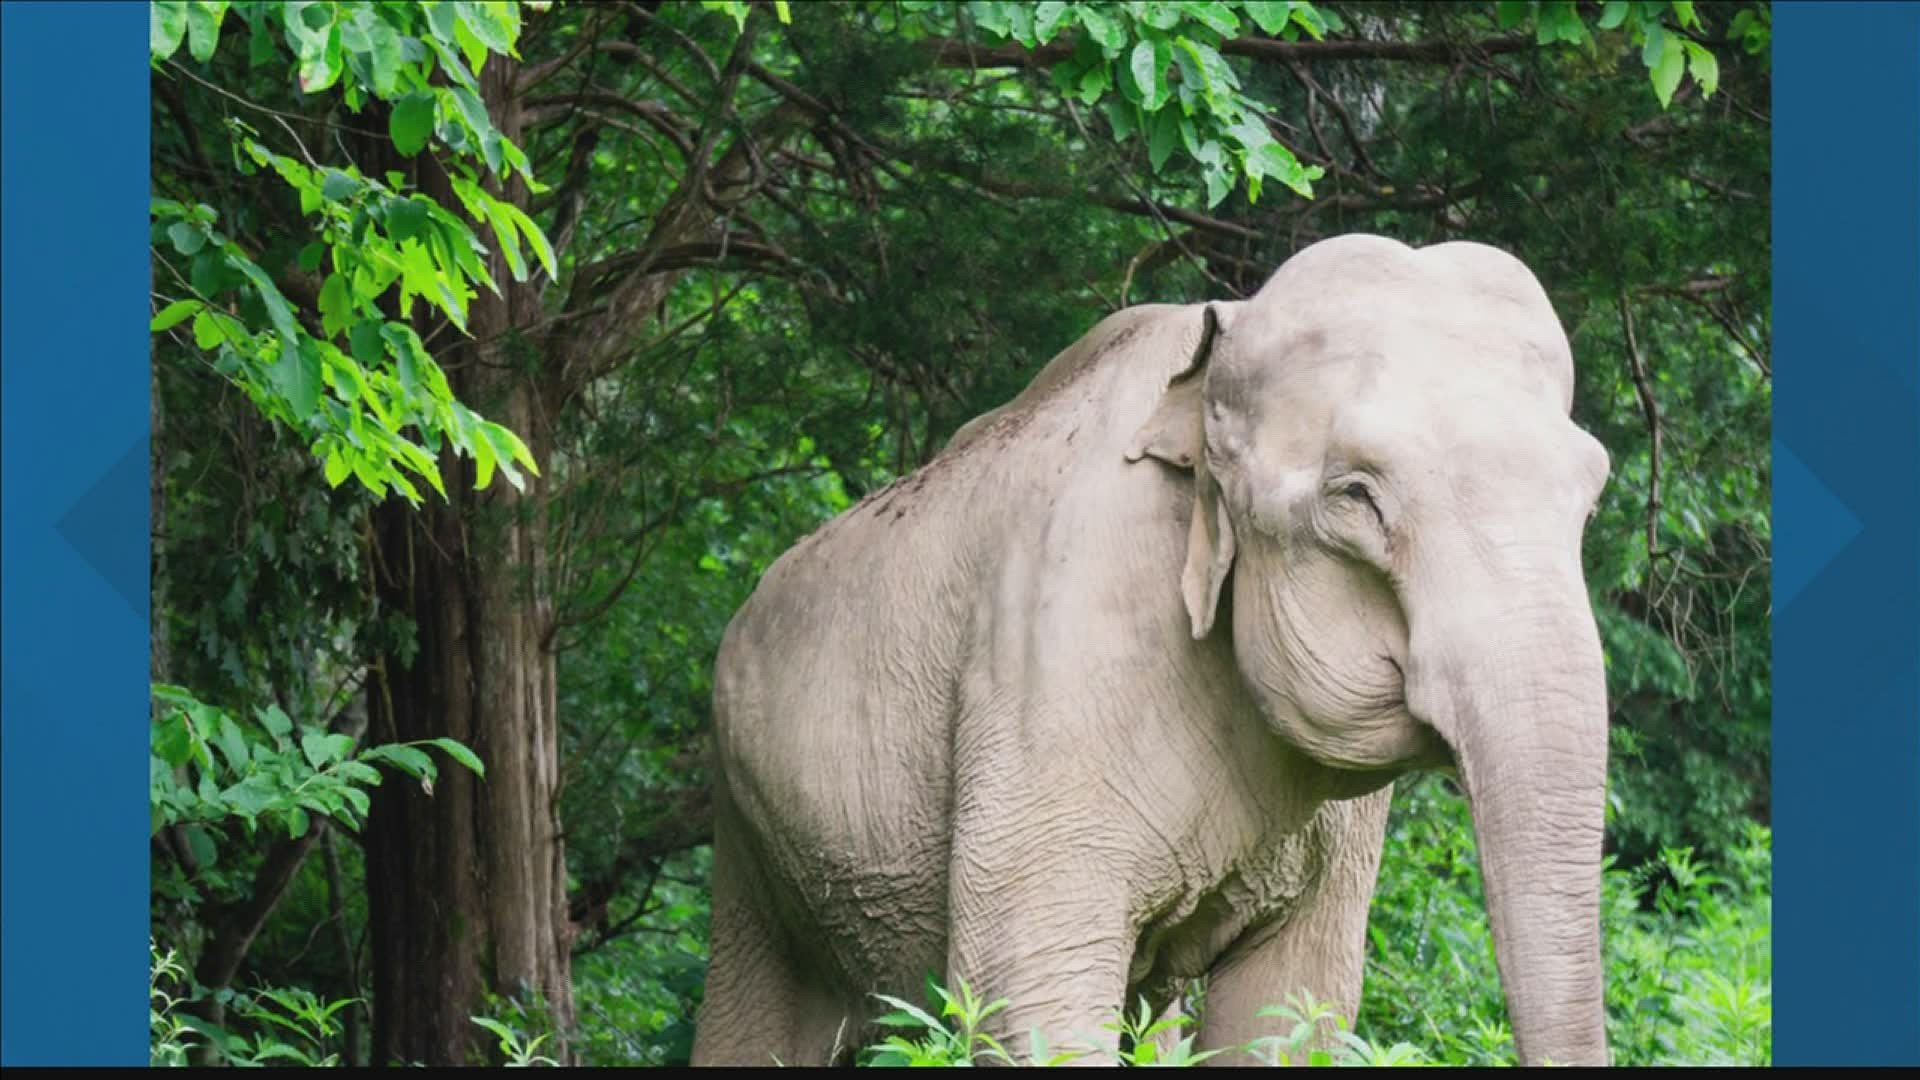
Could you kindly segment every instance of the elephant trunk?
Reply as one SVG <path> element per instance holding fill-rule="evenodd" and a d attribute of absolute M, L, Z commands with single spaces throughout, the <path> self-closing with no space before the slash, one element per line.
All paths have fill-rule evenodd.
<path fill-rule="evenodd" d="M 1605 685 L 1600 647 L 1585 593 L 1576 578 L 1559 605 L 1482 623 L 1479 635 L 1453 634 L 1454 645 L 1424 667 L 1423 685 L 1408 688 L 1427 704 L 1425 719 L 1450 743 L 1471 805 L 1491 928 L 1517 1051 L 1523 1064 L 1607 1065 L 1599 911 L 1607 751 Z M 1500 626 L 1489 640 L 1485 627 Z"/>

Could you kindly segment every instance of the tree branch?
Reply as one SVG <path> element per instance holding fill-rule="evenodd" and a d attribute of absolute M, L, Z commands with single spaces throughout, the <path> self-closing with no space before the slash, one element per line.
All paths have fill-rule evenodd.
<path fill-rule="evenodd" d="M 1538 47 L 1531 37 L 1516 35 L 1473 42 L 1409 42 L 1364 40 L 1288 41 L 1263 37 L 1239 37 L 1222 42 L 1219 52 L 1275 62 L 1354 60 L 1378 60 L 1446 64 L 1498 54 L 1528 50 Z M 953 38 L 931 38 L 921 44 L 934 66 L 982 69 L 1014 67 L 1034 68 L 1049 67 L 1073 55 L 1078 38 L 1070 35 L 1031 49 L 1015 44 L 988 47 Z"/>
<path fill-rule="evenodd" d="M 544 126 L 564 120 L 584 107 L 597 106 L 618 110 L 636 117 L 667 136 L 684 156 L 691 156 L 695 150 L 687 132 L 690 125 L 662 103 L 651 101 L 636 101 L 615 93 L 597 88 L 590 88 L 581 92 L 532 98 L 525 101 L 523 125 L 528 129 Z"/>
<path fill-rule="evenodd" d="M 1655 562 L 1662 553 L 1657 544 L 1658 520 L 1661 507 L 1660 480 L 1662 433 L 1658 408 L 1639 346 L 1631 309 L 1627 297 L 1621 296 L 1618 302 L 1632 378 L 1650 433 L 1650 465 L 1645 534 L 1648 557 L 1648 574 L 1646 583 L 1649 607 L 1652 602 Z"/>
<path fill-rule="evenodd" d="M 628 841 L 605 874 L 582 883 L 569 900 L 569 915 L 575 927 L 575 941 L 584 936 L 584 932 L 604 925 L 612 901 L 633 875 L 669 856 L 712 842 L 712 809 L 710 791 L 704 784 L 668 792 L 652 815 L 653 825 Z"/>

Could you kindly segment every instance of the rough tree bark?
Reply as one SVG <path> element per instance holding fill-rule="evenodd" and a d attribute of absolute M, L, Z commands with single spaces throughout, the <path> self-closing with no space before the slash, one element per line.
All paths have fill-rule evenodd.
<path fill-rule="evenodd" d="M 500 479 L 475 493 L 471 462 L 443 459 L 449 499 L 417 509 L 392 499 L 375 514 L 376 573 L 382 604 L 414 619 L 418 648 L 410 663 L 388 654 L 369 681 L 369 716 L 373 741 L 408 741 L 448 735 L 472 747 L 487 768 L 485 780 L 448 764 L 431 791 L 397 779 L 377 789 L 366 834 L 373 957 L 373 1059 L 442 1065 L 471 1064 L 484 1034 L 469 1019 L 486 1011 L 486 996 L 538 993 L 558 1034 L 571 1025 L 570 948 L 563 841 L 557 814 L 559 769 L 554 656 L 544 645 L 553 610 L 545 589 L 545 481 L 526 475 L 524 493 Z M 536 379 L 520 357 L 518 332 L 539 322 L 539 298 L 533 286 L 515 281 L 497 251 L 488 267 L 502 294 L 481 293 L 469 307 L 470 339 L 439 354 L 457 398 L 522 436 L 538 460 L 545 460 L 550 439 Z M 495 125 L 510 140 L 522 137 L 513 88 L 516 66 L 494 56 L 480 77 Z M 454 206 L 444 175 L 433 170 L 416 178 L 423 190 Z M 516 179 L 494 193 L 526 205 L 526 187 Z"/>
<path fill-rule="evenodd" d="M 501 479 L 475 493 L 470 461 L 442 457 L 449 499 L 417 509 L 391 499 L 374 513 L 375 573 L 382 606 L 414 619 L 417 649 L 411 659 L 385 655 L 368 681 L 369 739 L 375 743 L 452 736 L 476 750 L 487 769 L 484 781 L 457 767 L 443 768 L 432 793 L 397 778 L 375 791 L 367 832 L 367 878 L 373 951 L 373 1062 L 470 1063 L 484 1042 L 471 1017 L 482 1013 L 488 993 L 510 996 L 525 987 L 543 996 L 555 1038 L 541 1049 L 565 1061 L 564 1032 L 571 1022 L 570 952 L 579 929 L 570 917 L 559 805 L 559 749 L 546 520 L 550 478 L 527 477 L 521 493 Z M 598 313 L 566 320 L 564 334 L 546 329 L 537 278 L 517 284 L 497 251 L 488 267 L 502 294 L 480 293 L 468 310 L 469 340 L 436 351 L 457 398 L 523 437 L 538 462 L 549 460 L 552 412 L 578 388 L 623 363 L 686 266 L 662 255 L 724 232 L 727 211 L 764 179 L 756 152 L 800 129 L 804 113 L 791 105 L 778 108 L 715 157 L 754 34 L 751 22 L 726 67 L 682 183 L 637 251 L 577 270 L 568 305 Z M 481 74 L 482 91 L 499 132 L 519 144 L 525 124 L 518 92 L 519 66 L 495 56 Z M 416 175 L 420 189 L 455 207 L 443 174 Z M 527 208 L 526 185 L 515 179 L 492 193 Z"/>

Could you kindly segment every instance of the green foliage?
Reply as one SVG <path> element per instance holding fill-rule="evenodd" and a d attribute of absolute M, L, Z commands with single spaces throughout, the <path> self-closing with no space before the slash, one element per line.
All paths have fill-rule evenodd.
<path fill-rule="evenodd" d="M 155 897 L 192 913 L 235 884 L 236 876 L 220 868 L 221 852 L 267 828 L 295 840 L 307 834 L 316 818 L 329 818 L 352 832 L 362 827 L 370 803 L 365 790 L 382 782 L 379 765 L 388 765 L 431 789 L 438 767 L 422 747 L 435 747 L 462 766 L 483 775 L 482 763 L 468 748 L 450 738 L 376 746 L 354 753 L 354 738 L 313 725 L 297 726 L 276 704 L 257 709 L 250 721 L 199 700 L 179 686 L 156 685 L 150 775 L 153 834 L 170 831 L 188 854 L 167 863 L 168 875 L 154 881 Z M 155 1065 L 186 1065 L 196 1055 L 217 1064 L 328 1066 L 340 1064 L 337 1042 L 344 1032 L 338 1014 L 359 1003 L 353 999 L 325 1001 L 307 989 L 265 986 L 250 992 L 200 987 L 186 971 L 175 948 L 161 955 L 157 941 L 152 948 L 152 1060 Z M 181 1008 L 217 1000 L 228 1020 L 218 1025 Z"/>
<path fill-rule="evenodd" d="M 1704 28 L 1691 0 L 1674 0 L 1670 3 L 1606 0 L 1590 30 L 1585 20 L 1590 14 L 1571 0 L 1500 0 L 1497 14 L 1502 27 L 1514 27 L 1531 20 L 1541 46 L 1560 42 L 1596 50 L 1601 34 L 1617 31 L 1638 50 L 1662 108 L 1668 108 L 1684 77 L 1691 75 L 1704 97 L 1711 97 L 1719 83 L 1719 65 L 1711 50 L 1696 37 Z M 1765 20 L 1770 27 L 1770 8 L 1762 5 L 1741 14 L 1749 21 L 1728 35 L 1742 38 L 1743 46 L 1755 53 L 1744 34 L 1754 20 Z M 1671 26 L 1664 20 L 1671 14 Z"/>
<path fill-rule="evenodd" d="M 1023 1061 L 1012 1056 L 995 1040 L 977 1030 L 988 1017 L 1010 1004 L 1004 998 L 987 1003 L 972 994 L 961 980 L 957 994 L 929 980 L 928 997 L 937 1004 L 939 1015 L 892 996 L 874 995 L 896 1009 L 873 1022 L 910 1033 L 891 1035 L 861 1051 L 859 1064 L 868 1067 L 965 1067 L 994 1064 L 1053 1068 L 1091 1056 L 1087 1050 L 1053 1051 L 1045 1034 L 1037 1029 L 1029 1033 L 1029 1053 Z M 1259 1015 L 1289 1022 L 1288 1033 L 1263 1036 L 1231 1050 L 1269 1066 L 1407 1066 L 1427 1063 L 1419 1050 L 1407 1044 L 1380 1046 L 1352 1034 L 1333 1007 L 1300 993 L 1284 1004 L 1261 1009 Z M 1119 1049 L 1104 1053 L 1114 1064 L 1135 1067 L 1192 1067 L 1231 1051 L 1227 1048 L 1195 1051 L 1196 1032 L 1179 1036 L 1163 1051 L 1160 1038 L 1194 1026 L 1195 1018 L 1175 1009 L 1157 1019 L 1144 998 L 1133 1015 L 1119 1009 L 1102 1028 L 1118 1036 Z M 1330 1042 L 1334 1050 L 1317 1044 Z"/>
<path fill-rule="evenodd" d="M 300 156 L 273 152 L 256 126 L 228 115 L 232 167 L 243 177 L 268 168 L 297 195 L 301 217 L 314 219 L 312 241 L 270 253 L 250 253 L 219 228 L 218 213 L 208 204 L 155 197 L 152 207 L 153 255 L 165 281 L 151 329 L 164 334 L 191 318 L 191 342 L 269 418 L 304 438 L 334 487 L 351 475 L 378 497 L 392 490 L 417 504 L 422 496 L 409 474 L 446 495 L 437 457 L 443 443 L 475 460 L 478 487 L 486 487 L 496 466 L 518 488 L 517 465 L 538 473 L 531 453 L 518 436 L 456 402 L 441 370 L 412 326 L 388 318 L 382 304 L 391 292 L 400 321 L 411 317 L 415 299 L 423 300 L 465 335 L 468 304 L 477 286 L 499 292 L 484 263 L 488 251 L 468 225 L 425 194 L 405 193 L 402 173 L 370 178 L 354 167 L 324 168 L 273 109 L 260 109 L 284 130 Z M 318 95 L 338 87 L 351 114 L 384 102 L 392 144 L 405 158 L 429 152 L 442 156 L 457 197 L 474 221 L 489 227 L 516 280 L 529 273 L 519 245 L 525 240 L 550 278 L 558 271 L 542 230 L 518 208 L 485 190 L 475 165 L 504 181 L 509 173 L 537 192 L 526 155 L 493 126 L 476 77 L 490 54 L 513 55 L 521 21 L 517 4 L 452 2 L 418 4 L 242 3 L 230 7 L 251 29 L 250 67 L 275 62 L 278 38 L 293 52 L 301 94 Z M 180 26 L 192 31 L 189 53 L 201 66 L 212 62 L 227 3 L 153 4 L 151 54 L 158 75 L 202 79 L 171 59 L 181 44 Z M 325 271 L 307 306 L 288 299 L 288 284 Z"/>
<path fill-rule="evenodd" d="M 568 1040 L 583 1062 L 601 1065 L 682 1066 L 690 1061 L 696 1012 L 702 998 L 708 954 L 710 849 L 702 847 L 663 861 L 631 897 L 623 897 L 609 917 L 608 926 L 577 950 L 573 962 L 577 1023 Z"/>
<path fill-rule="evenodd" d="M 744 30 L 745 23 L 750 13 L 750 4 L 744 0 L 700 0 L 700 6 L 707 10 L 721 12 L 734 20 L 737 30 Z M 772 7 L 779 22 L 784 24 L 791 23 L 790 4 L 785 0 L 773 0 Z"/>
<path fill-rule="evenodd" d="M 374 746 L 354 754 L 354 738 L 311 725 L 296 730 L 293 721 L 275 705 L 258 709 L 251 721 L 199 701 L 180 687 L 155 685 L 155 697 L 165 705 L 155 713 L 150 761 L 152 832 L 183 825 L 197 850 L 208 828 L 238 823 L 248 836 L 264 823 L 294 839 L 306 833 L 314 817 L 329 817 L 351 831 L 363 825 L 370 801 L 365 790 L 382 782 L 378 764 L 389 765 L 419 782 L 430 794 L 438 768 L 422 747 L 432 746 L 481 776 L 485 769 L 473 752 L 453 739 L 439 738 L 412 743 Z"/>
<path fill-rule="evenodd" d="M 549 1036 L 544 1034 L 528 1038 L 501 1021 L 475 1016 L 472 1021 L 498 1038 L 498 1049 L 506 1067 L 557 1066 L 558 1062 L 553 1059 L 537 1053 L 539 1047 Z"/>
<path fill-rule="evenodd" d="M 254 992 L 232 995 L 227 1007 L 240 1022 L 254 1029 L 251 1035 L 237 1034 L 201 1021 L 194 1026 L 215 1053 L 217 1063 L 238 1066 L 334 1067 L 341 1064 L 340 1053 L 333 1047 L 343 1033 L 337 1014 L 357 1003 L 351 1000 L 324 1002 L 308 990 L 264 988 Z"/>
<path fill-rule="evenodd" d="M 1163 1053 L 1156 1039 L 1163 1034 L 1179 1032 L 1183 1028 L 1192 1026 L 1191 1018 L 1179 1013 L 1155 1020 L 1149 1002 L 1143 998 L 1138 1001 L 1137 1013 L 1130 1018 L 1123 1008 L 1116 1014 L 1117 1020 L 1102 1025 L 1103 1029 L 1120 1035 L 1120 1045 L 1124 1048 L 1118 1058 L 1120 1064 L 1141 1067 L 1159 1066 L 1174 1067 L 1193 1066 L 1221 1054 L 1221 1050 L 1197 1051 L 1193 1047 L 1198 1036 L 1197 1032 L 1177 1037 L 1171 1049 Z M 1041 1042 L 1037 1031 L 1034 1041 Z"/>
<path fill-rule="evenodd" d="M 1342 27 L 1339 17 L 1307 3 L 1247 3 L 1209 2 L 1101 4 L 1089 3 L 1021 3 L 1004 0 L 976 0 L 965 7 L 973 23 L 987 33 L 1032 49 L 1078 28 L 1072 57 L 1052 66 L 1054 86 L 1085 109 L 1100 108 L 1120 140 L 1138 131 L 1148 144 L 1152 167 L 1157 173 L 1178 148 L 1201 167 L 1208 207 L 1218 205 L 1244 176 L 1249 202 L 1257 202 L 1264 179 L 1276 179 L 1302 196 L 1312 196 L 1312 182 L 1325 174 L 1321 167 L 1302 165 L 1291 148 L 1274 138 L 1267 107 L 1244 91 L 1241 79 L 1219 48 L 1247 25 L 1289 41 L 1304 34 L 1316 39 Z"/>
<path fill-rule="evenodd" d="M 185 1065 L 196 1036 L 179 1009 L 185 1001 L 170 993 L 168 987 L 178 985 L 187 973 L 172 949 L 163 956 L 156 941 L 150 941 L 150 1064 L 156 1067 Z"/>
<path fill-rule="evenodd" d="M 957 994 L 930 980 L 927 989 L 938 1004 L 939 1017 L 903 999 L 878 993 L 875 997 L 895 1010 L 875 1018 L 877 1025 L 924 1032 L 917 1041 L 900 1035 L 890 1036 L 876 1046 L 867 1049 L 868 1065 L 881 1067 L 948 1065 L 987 1062 L 1011 1065 L 1018 1063 L 994 1038 L 979 1029 L 986 1020 L 1009 1004 L 1004 999 L 987 1002 L 977 997 L 963 980 L 959 980 Z M 1044 1057 L 1044 1044 L 1037 1041 L 1034 1064 L 1057 1064 L 1057 1060 Z"/>
<path fill-rule="evenodd" d="M 162 955 L 156 942 L 150 946 L 150 1065 L 157 1067 L 180 1067 L 193 1065 L 330 1067 L 340 1065 L 339 1053 L 329 1048 L 342 1035 L 337 1015 L 355 1003 L 347 1000 L 323 1002 L 308 991 L 265 988 L 246 994 L 223 989 L 218 995 L 236 1021 L 252 1028 L 252 1034 L 240 1034 L 191 1014 L 186 1009 L 209 996 L 203 988 L 189 987 L 190 977 L 172 949 Z"/>

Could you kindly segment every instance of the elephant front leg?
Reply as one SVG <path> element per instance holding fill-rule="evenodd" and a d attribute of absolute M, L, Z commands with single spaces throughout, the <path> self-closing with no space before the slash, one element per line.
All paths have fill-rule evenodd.
<path fill-rule="evenodd" d="M 1261 1008 L 1290 1005 L 1297 995 L 1306 995 L 1319 1005 L 1331 1005 L 1351 1028 L 1359 1007 L 1364 969 L 1368 912 L 1380 860 L 1391 793 L 1391 788 L 1351 801 L 1346 826 L 1340 830 L 1326 878 L 1307 906 L 1279 924 L 1249 938 L 1223 958 L 1209 976 L 1199 1041 L 1200 1048 L 1223 1050 L 1207 1064 L 1252 1065 L 1263 1062 L 1244 1048 L 1256 1040 L 1289 1034 L 1295 1022 L 1276 1017 L 1260 1017 Z M 1299 1064 L 1306 1050 L 1337 1047 L 1331 1024 L 1323 1020 L 1307 1045 L 1288 1054 L 1292 1064 Z"/>
<path fill-rule="evenodd" d="M 1034 1054 L 1032 1032 L 1042 1033 L 1048 1057 L 1067 1051 L 1081 1051 L 1072 1064 L 1112 1065 L 1119 1035 L 1108 1028 L 1125 994 L 1133 944 L 1126 897 L 1112 876 L 1080 864 L 1034 865 L 1046 861 L 1030 846 L 984 853 L 957 843 L 952 878 L 948 974 L 950 991 L 958 994 L 962 981 L 981 1002 L 1007 1001 L 983 1026 L 1023 1066 Z"/>

